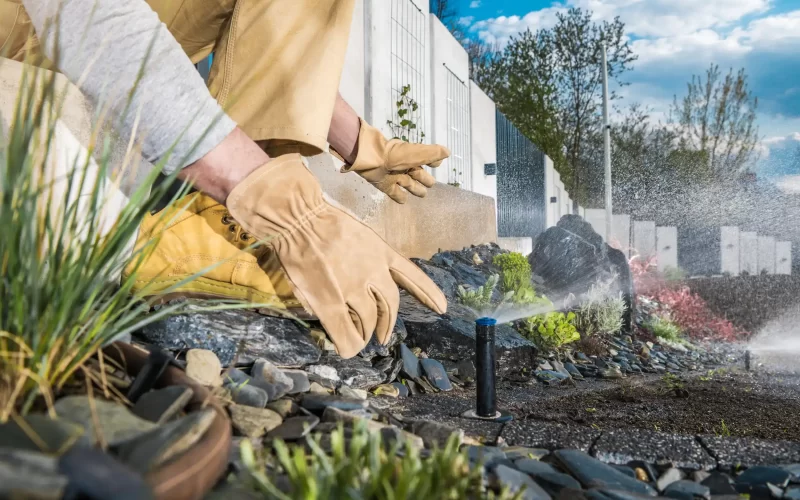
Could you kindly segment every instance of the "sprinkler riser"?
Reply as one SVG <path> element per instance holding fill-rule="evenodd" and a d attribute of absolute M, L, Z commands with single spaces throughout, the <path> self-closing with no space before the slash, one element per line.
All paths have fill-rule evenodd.
<path fill-rule="evenodd" d="M 476 414 L 480 417 L 496 417 L 496 389 L 495 366 L 495 347 L 496 321 L 489 318 L 480 318 L 476 323 L 476 357 L 475 361 L 477 397 Z"/>

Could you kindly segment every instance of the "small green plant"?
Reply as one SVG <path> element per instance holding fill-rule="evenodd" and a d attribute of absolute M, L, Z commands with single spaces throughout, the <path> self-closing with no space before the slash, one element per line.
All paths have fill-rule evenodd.
<path fill-rule="evenodd" d="M 460 303 L 476 311 L 483 311 L 489 308 L 492 304 L 492 295 L 499 281 L 499 276 L 495 274 L 488 278 L 486 283 L 482 286 L 472 290 L 466 289 L 463 285 L 459 285 L 457 291 L 458 298 Z"/>
<path fill-rule="evenodd" d="M 655 315 L 643 326 L 655 336 L 668 341 L 680 343 L 681 341 L 681 329 L 667 317 L 659 315 Z"/>
<path fill-rule="evenodd" d="M 614 280 L 608 281 L 599 280 L 590 287 L 588 292 L 584 294 L 582 302 L 577 312 L 576 326 L 584 338 L 589 338 L 596 334 L 615 334 L 623 327 L 623 315 L 627 309 L 620 293 L 614 294 L 610 291 Z"/>
<path fill-rule="evenodd" d="M 461 187 L 460 177 L 462 174 L 462 172 L 457 172 L 459 171 L 455 168 L 452 169 L 453 173 L 453 177 L 454 181 L 448 182 L 448 185 L 450 185 L 454 187 Z"/>
<path fill-rule="evenodd" d="M 533 287 L 531 282 L 532 276 L 531 266 L 526 257 L 519 253 L 515 252 L 510 252 L 496 255 L 493 260 L 493 264 L 500 268 L 500 273 L 502 278 L 501 289 L 504 293 L 510 292 L 514 292 L 515 295 L 519 293 L 533 292 Z"/>
<path fill-rule="evenodd" d="M 687 275 L 685 271 L 682 268 L 669 266 L 663 270 L 663 276 L 666 281 L 681 281 L 685 279 Z"/>
<path fill-rule="evenodd" d="M 662 377 L 662 381 L 665 386 L 666 392 L 673 392 L 676 390 L 684 390 L 685 386 L 682 380 L 674 374 L 668 373 Z"/>
<path fill-rule="evenodd" d="M 453 435 L 441 449 L 433 449 L 425 458 L 415 446 L 405 443 L 384 444 L 380 433 L 368 431 L 364 422 L 359 422 L 353 429 L 352 436 L 347 440 L 342 425 L 327 437 L 329 453 L 323 449 L 322 437 L 307 437 L 305 443 L 298 445 L 288 445 L 280 440 L 273 441 L 271 449 L 255 451 L 251 443 L 245 439 L 241 444 L 240 455 L 246 470 L 245 475 L 246 484 L 268 499 L 285 500 L 297 499 L 314 500 L 320 499 L 387 500 L 438 498 L 452 500 L 467 498 L 507 500 L 521 498 L 524 490 L 513 495 L 506 490 L 495 492 L 486 488 L 480 467 L 471 467 L 469 460 L 459 449 L 459 439 Z M 280 475 L 286 478 L 286 482 L 275 481 Z"/>
<path fill-rule="evenodd" d="M 534 316 L 525 320 L 523 328 L 523 334 L 536 343 L 539 348 L 546 349 L 556 349 L 564 345 L 580 340 L 580 335 L 575 326 L 575 321 L 576 315 L 572 312 L 565 314 L 562 312 L 550 312 L 550 313 Z"/>
<path fill-rule="evenodd" d="M 396 108 L 395 113 L 395 120 L 387 120 L 387 124 L 390 126 L 395 139 L 399 139 L 406 142 L 411 142 L 420 143 L 424 141 L 425 135 L 423 131 L 419 130 L 416 121 L 419 117 L 419 105 L 416 100 L 411 97 L 411 85 L 404 85 L 399 94 L 398 99 L 395 103 Z"/>
<path fill-rule="evenodd" d="M 715 429 L 715 434 L 718 436 L 725 437 L 729 437 L 732 435 L 731 430 L 724 420 L 721 420 L 721 424 L 720 425 L 719 430 Z"/>

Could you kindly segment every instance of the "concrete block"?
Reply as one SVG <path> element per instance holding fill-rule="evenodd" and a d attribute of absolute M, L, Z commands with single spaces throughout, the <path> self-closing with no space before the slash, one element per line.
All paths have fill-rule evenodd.
<path fill-rule="evenodd" d="M 724 226 L 720 228 L 720 239 L 721 273 L 728 273 L 733 276 L 738 276 L 740 273 L 740 231 L 738 227 L 734 226 Z"/>
<path fill-rule="evenodd" d="M 497 175 L 485 175 L 485 164 L 497 164 L 497 130 L 496 107 L 494 103 L 474 82 L 470 81 L 472 142 L 472 191 L 487 196 L 497 199 Z"/>
<path fill-rule="evenodd" d="M 792 274 L 792 243 L 788 241 L 780 241 L 776 243 L 776 259 L 775 274 L 779 274 L 788 275 Z"/>
<path fill-rule="evenodd" d="M 758 236 L 756 232 L 752 232 L 740 231 L 740 242 L 739 246 L 740 252 L 740 274 L 754 275 L 758 274 Z"/>
<path fill-rule="evenodd" d="M 612 236 L 609 245 L 622 251 L 629 258 L 631 254 L 631 219 L 629 215 L 625 214 L 613 214 L 612 221 Z M 593 229 L 606 240 L 606 214 L 605 209 L 582 209 L 584 219 L 591 224 Z"/>
<path fill-rule="evenodd" d="M 758 273 L 775 274 L 776 245 L 775 238 L 766 236 L 758 235 Z"/>
<path fill-rule="evenodd" d="M 633 254 L 638 256 L 641 259 L 647 259 L 656 256 L 656 225 L 654 221 L 633 221 L 633 228 L 632 232 L 633 236 Z"/>
<path fill-rule="evenodd" d="M 502 249 L 519 253 L 526 256 L 532 253 L 533 247 L 533 238 L 529 237 L 514 238 L 508 237 L 498 237 L 497 243 Z"/>
<path fill-rule="evenodd" d="M 662 272 L 670 268 L 674 269 L 678 269 L 678 235 L 677 228 L 673 226 L 656 226 L 656 247 L 657 269 Z"/>

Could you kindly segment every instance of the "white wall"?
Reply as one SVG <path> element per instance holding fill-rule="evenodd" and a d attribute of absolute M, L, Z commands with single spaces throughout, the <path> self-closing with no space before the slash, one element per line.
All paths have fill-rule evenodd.
<path fill-rule="evenodd" d="M 456 145 L 449 143 L 450 115 L 448 108 L 448 86 L 453 84 L 450 75 L 450 71 L 466 86 L 467 106 L 469 101 L 469 58 L 465 50 L 436 16 L 430 16 L 431 88 L 431 96 L 432 124 L 430 138 L 432 142 L 447 146 L 455 155 Z M 452 179 L 451 174 L 453 167 L 451 158 L 443 163 L 435 172 L 435 176 L 439 182 L 447 182 Z M 468 189 L 471 185 L 470 179 L 458 179 L 462 186 Z M 472 172 L 470 168 L 463 176 L 468 178 Z M 467 156 L 466 162 L 471 163 L 471 156 Z M 469 128 L 469 115 L 465 126 Z"/>
<path fill-rule="evenodd" d="M 554 169 L 553 176 L 553 195 L 556 199 L 556 203 L 554 204 L 554 210 L 553 214 L 554 220 L 554 225 L 558 223 L 563 215 L 565 215 L 564 210 L 564 204 L 563 202 L 564 198 L 568 197 L 568 193 L 565 190 L 564 185 L 560 177 L 560 173 Z"/>
<path fill-rule="evenodd" d="M 472 191 L 497 199 L 497 175 L 484 176 L 484 164 L 497 164 L 496 114 L 496 105 L 474 82 L 470 82 L 472 142 Z"/>
<path fill-rule="evenodd" d="M 759 270 L 758 261 L 758 235 L 754 232 L 746 232 L 742 231 L 740 234 L 740 273 L 746 273 L 750 275 L 758 274 Z"/>
<path fill-rule="evenodd" d="M 654 221 L 634 221 L 632 233 L 633 235 L 633 248 L 634 254 L 639 256 L 640 259 L 646 259 L 656 255 L 656 226 Z"/>
<path fill-rule="evenodd" d="M 354 15 L 343 68 L 339 91 L 342 96 L 360 116 L 365 117 L 366 109 L 366 95 L 365 90 L 366 76 L 365 65 L 366 61 L 365 46 L 365 1 L 369 2 L 371 0 L 355 0 Z M 381 126 L 380 122 L 371 124 Z"/>
<path fill-rule="evenodd" d="M 521 237 L 517 238 L 507 237 L 498 237 L 497 243 L 502 249 L 519 253 L 525 256 L 527 256 L 533 252 L 533 238 L 529 237 Z"/>
<path fill-rule="evenodd" d="M 792 243 L 788 241 L 778 241 L 776 244 L 776 257 L 775 274 L 781 274 L 790 275 L 792 270 Z"/>
<path fill-rule="evenodd" d="M 775 274 L 775 263 L 776 251 L 775 238 L 766 236 L 758 236 L 758 271 L 759 275 L 762 271 L 766 270 L 767 274 Z"/>
<path fill-rule="evenodd" d="M 721 269 L 721 273 L 729 273 L 733 276 L 738 276 L 740 273 L 740 241 L 741 237 L 739 228 L 735 226 L 724 226 L 720 228 L 720 247 Z"/>
<path fill-rule="evenodd" d="M 657 269 L 662 272 L 669 268 L 678 269 L 678 254 L 677 227 L 671 226 L 656 226 L 656 245 Z"/>
<path fill-rule="evenodd" d="M 545 195 L 546 227 L 553 227 L 557 224 L 556 214 L 558 206 L 557 202 L 552 204 L 551 199 L 556 196 L 555 191 L 555 177 L 557 173 L 554 168 L 553 161 L 546 155 L 544 156 L 545 170 Z"/>
<path fill-rule="evenodd" d="M 612 240 L 609 245 L 622 251 L 628 257 L 630 257 L 631 237 L 630 232 L 631 220 L 629 215 L 625 214 L 613 214 L 612 221 Z M 591 224 L 593 229 L 606 240 L 606 214 L 605 209 L 587 209 L 579 208 L 583 213 L 584 219 Z"/>

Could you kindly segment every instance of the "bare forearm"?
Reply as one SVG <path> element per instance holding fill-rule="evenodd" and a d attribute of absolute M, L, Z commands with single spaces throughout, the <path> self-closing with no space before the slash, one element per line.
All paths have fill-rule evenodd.
<path fill-rule="evenodd" d="M 338 94 L 328 135 L 328 141 L 332 148 L 338 153 L 351 165 L 355 160 L 358 152 L 358 140 L 360 128 L 360 120 L 358 115 L 348 103 Z"/>

